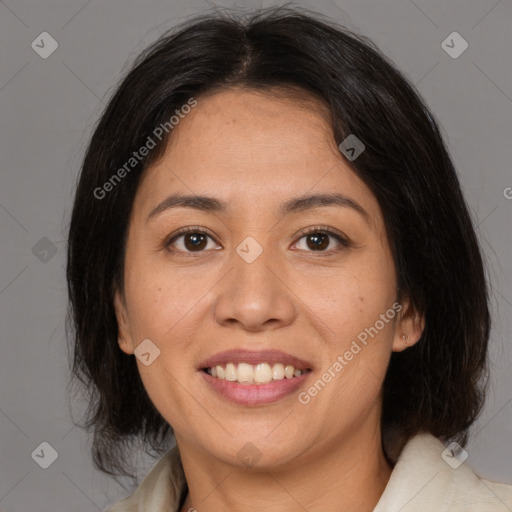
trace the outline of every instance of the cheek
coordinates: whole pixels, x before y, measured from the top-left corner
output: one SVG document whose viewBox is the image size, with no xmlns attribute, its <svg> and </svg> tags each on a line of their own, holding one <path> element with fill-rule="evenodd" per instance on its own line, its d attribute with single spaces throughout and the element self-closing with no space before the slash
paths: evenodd
<svg viewBox="0 0 512 512">
<path fill-rule="evenodd" d="M 137 360 L 139 373 L 144 386 L 150 398 L 167 422 L 179 428 L 184 417 L 192 418 L 197 412 L 191 404 L 190 397 L 186 387 L 190 385 L 191 375 L 195 372 L 194 363 L 194 343 L 204 310 L 204 305 L 208 299 L 207 293 L 216 282 L 205 273 L 194 273 L 192 269 L 178 272 L 166 265 L 154 260 L 149 264 L 132 265 L 130 270 L 126 273 L 126 294 L 130 305 L 129 312 L 131 331 L 135 346 L 145 339 L 150 339 L 160 350 L 159 356 L 148 367 Z"/>
<path fill-rule="evenodd" d="M 167 347 L 171 339 L 174 346 L 189 338 L 182 333 L 192 319 L 197 319 L 197 315 L 202 306 L 208 299 L 208 292 L 213 289 L 218 278 L 210 272 L 202 272 L 192 267 L 178 270 L 170 265 L 161 258 L 150 260 L 146 257 L 151 263 L 135 265 L 126 273 L 126 293 L 130 300 L 130 319 L 138 337 L 148 337 Z M 175 332 L 180 332 L 181 336 L 175 336 Z"/>
<path fill-rule="evenodd" d="M 352 257 L 343 265 L 336 268 L 330 268 L 328 277 L 322 277 L 313 272 L 298 271 L 291 276 L 294 283 L 293 289 L 308 308 L 316 314 L 318 324 L 323 324 L 325 330 L 330 339 L 336 339 L 336 344 L 343 345 L 355 337 L 366 328 L 374 325 L 381 315 L 385 313 L 393 305 L 396 295 L 395 276 L 392 260 L 381 253 L 380 257 L 377 253 L 366 253 Z"/>
</svg>

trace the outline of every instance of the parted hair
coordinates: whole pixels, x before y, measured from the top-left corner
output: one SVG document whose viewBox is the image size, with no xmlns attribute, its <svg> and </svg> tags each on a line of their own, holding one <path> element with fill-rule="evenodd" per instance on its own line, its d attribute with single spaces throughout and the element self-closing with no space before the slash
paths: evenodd
<svg viewBox="0 0 512 512">
<path fill-rule="evenodd" d="M 159 139 L 156 146 L 99 199 L 97 191 L 129 160 L 134 151 L 144 145 L 154 130 L 194 97 L 200 105 L 201 96 L 234 86 L 262 92 L 301 90 L 327 108 L 336 144 L 353 133 L 365 144 L 365 151 L 347 164 L 374 194 L 381 208 L 396 270 L 399 299 L 408 298 L 413 309 L 425 315 L 425 328 L 418 343 L 403 352 L 393 352 L 383 385 L 382 432 L 406 438 L 425 430 L 442 439 L 467 444 L 469 429 L 483 406 L 488 377 L 487 350 L 490 326 L 488 291 L 482 255 L 469 211 L 437 121 L 413 85 L 379 49 L 367 38 L 311 11 L 280 7 L 243 15 L 229 10 L 198 16 L 169 30 L 140 54 L 117 85 L 95 127 L 82 162 L 69 226 L 67 272 L 69 298 L 68 331 L 72 380 L 85 394 L 87 409 L 81 426 L 93 431 L 92 457 L 97 467 L 110 475 L 134 475 L 129 462 L 133 445 L 138 442 L 147 452 L 158 455 L 167 451 L 173 430 L 155 408 L 143 386 L 134 357 L 120 351 L 114 304 L 114 290 L 123 290 L 124 253 L 131 210 L 142 172 L 162 155 L 172 131 Z"/>
</svg>

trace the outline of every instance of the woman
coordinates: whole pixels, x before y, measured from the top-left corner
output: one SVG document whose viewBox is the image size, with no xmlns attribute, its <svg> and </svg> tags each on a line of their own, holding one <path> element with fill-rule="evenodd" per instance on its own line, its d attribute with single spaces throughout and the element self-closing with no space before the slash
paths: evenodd
<svg viewBox="0 0 512 512">
<path fill-rule="evenodd" d="M 433 117 L 409 83 L 369 41 L 314 15 L 276 8 L 242 20 L 226 14 L 196 19 L 160 39 L 140 56 L 115 93 L 96 128 L 86 154 L 76 194 L 69 235 L 68 279 L 75 339 L 74 371 L 91 392 L 88 425 L 94 427 L 94 459 L 99 468 L 110 474 L 127 474 L 129 443 L 140 439 L 162 457 L 133 495 L 109 511 L 336 510 L 341 511 L 494 511 L 512 509 L 512 486 L 480 479 L 464 463 L 468 431 L 481 409 L 484 399 L 489 327 L 488 295 L 480 250 L 455 171 Z"/>
</svg>

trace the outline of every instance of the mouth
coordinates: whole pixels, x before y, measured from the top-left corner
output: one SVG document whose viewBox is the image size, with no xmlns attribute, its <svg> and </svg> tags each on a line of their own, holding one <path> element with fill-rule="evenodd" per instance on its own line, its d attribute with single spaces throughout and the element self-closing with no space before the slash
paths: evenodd
<svg viewBox="0 0 512 512">
<path fill-rule="evenodd" d="M 297 378 L 306 373 L 311 372 L 310 368 L 299 369 L 291 365 L 285 365 L 281 363 L 271 364 L 266 362 L 262 362 L 256 365 L 249 364 L 244 362 L 237 364 L 231 362 L 224 365 L 218 365 L 204 368 L 201 370 L 214 378 L 247 385 L 264 385 L 271 382 Z"/>
<path fill-rule="evenodd" d="M 276 350 L 255 351 L 239 350 L 231 350 L 214 355 L 201 363 L 198 369 L 208 385 L 212 390 L 231 401 L 244 405 L 261 405 L 277 401 L 296 391 L 305 381 L 313 370 L 312 364 L 292 355 Z"/>
</svg>

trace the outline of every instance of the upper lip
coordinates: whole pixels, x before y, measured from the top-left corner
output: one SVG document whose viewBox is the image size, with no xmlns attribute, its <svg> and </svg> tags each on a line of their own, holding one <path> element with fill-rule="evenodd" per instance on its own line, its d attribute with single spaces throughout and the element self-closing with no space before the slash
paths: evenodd
<svg viewBox="0 0 512 512">
<path fill-rule="evenodd" d="M 271 349 L 255 351 L 240 349 L 231 349 L 216 354 L 199 363 L 199 369 L 203 369 L 220 365 L 225 365 L 228 363 L 247 363 L 253 365 L 266 362 L 272 365 L 278 363 L 285 365 L 291 365 L 300 370 L 312 369 L 312 364 L 293 355 L 277 350 Z"/>
</svg>

